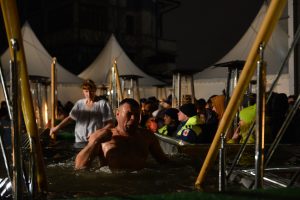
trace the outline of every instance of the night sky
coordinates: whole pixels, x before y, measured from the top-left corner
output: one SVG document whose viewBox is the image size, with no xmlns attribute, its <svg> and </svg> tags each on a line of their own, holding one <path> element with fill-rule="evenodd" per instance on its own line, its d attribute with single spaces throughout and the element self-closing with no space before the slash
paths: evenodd
<svg viewBox="0 0 300 200">
<path fill-rule="evenodd" d="M 208 67 L 215 63 L 225 55 L 236 44 L 246 31 L 258 12 L 260 7 L 264 1 L 260 0 L 228 0 L 224 1 L 212 0 L 201 1 L 197 0 L 185 0 L 181 2 L 180 7 L 164 15 L 163 22 L 164 38 L 177 40 L 178 55 L 176 63 L 178 69 L 189 69 L 193 71 L 200 71 L 207 67 Z M 0 35 L 0 48 L 2 54 L 7 47 L 7 42 L 3 26 L 2 24 Z M 19 9 L 22 23 L 25 20 L 22 9 L 26 5 L 22 5 Z"/>
<path fill-rule="evenodd" d="M 187 69 L 200 70 L 213 64 L 223 57 L 241 38 L 248 28 L 254 19 L 264 1 L 260 0 L 228 0 L 224 1 L 212 0 L 200 1 L 188 0 L 184 0 L 179 8 L 166 16 L 165 30 L 168 37 L 178 40 L 178 52 L 177 67 Z"/>
</svg>

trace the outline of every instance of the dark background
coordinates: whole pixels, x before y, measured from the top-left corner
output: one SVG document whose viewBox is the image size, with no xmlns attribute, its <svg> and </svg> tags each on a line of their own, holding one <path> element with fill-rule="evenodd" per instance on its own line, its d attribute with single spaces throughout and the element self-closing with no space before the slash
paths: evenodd
<svg viewBox="0 0 300 200">
<path fill-rule="evenodd" d="M 258 12 L 262 4 L 267 1 L 257 0 L 225 0 L 227 1 L 211 0 L 202 1 L 198 0 L 185 0 L 180 2 L 179 7 L 165 14 L 162 19 L 162 37 L 168 39 L 177 41 L 177 47 L 175 63 L 175 70 L 185 70 L 198 72 L 214 64 L 226 54 L 236 44 L 246 31 Z M 42 31 L 43 24 L 39 23 L 33 23 L 35 14 L 35 9 L 38 13 L 38 7 L 35 0 L 17 0 L 19 11 L 19 15 L 23 24 L 26 19 L 31 25 L 33 30 L 50 54 L 57 57 L 60 63 L 70 71 L 75 74 L 79 73 L 92 62 L 96 55 L 91 55 L 89 59 L 84 60 L 76 65 L 69 63 L 70 61 L 63 57 L 58 57 L 58 53 L 46 45 L 48 45 L 43 39 L 46 33 Z M 3 25 L 3 21 L 1 18 L 0 48 L 2 54 L 7 47 L 7 40 Z M 145 70 L 148 74 L 156 75 L 155 70 L 147 70 L 147 61 L 135 60 L 134 55 L 129 55 L 132 60 L 141 68 Z M 99 45 L 96 50 L 100 53 L 103 46 Z M 134 4 L 134 0 L 126 0 Z M 73 16 L 64 16 L 67 18 Z M 59 19 L 56 23 L 60 23 Z"/>
<path fill-rule="evenodd" d="M 166 16 L 166 29 L 168 37 L 174 37 L 178 42 L 178 51 L 177 68 L 188 69 L 201 70 L 212 65 L 224 56 L 241 38 L 247 30 L 254 19 L 264 1 L 256 0 L 231 0 L 227 1 L 210 0 L 202 1 L 184 0 L 180 7 L 168 16 Z"/>
</svg>

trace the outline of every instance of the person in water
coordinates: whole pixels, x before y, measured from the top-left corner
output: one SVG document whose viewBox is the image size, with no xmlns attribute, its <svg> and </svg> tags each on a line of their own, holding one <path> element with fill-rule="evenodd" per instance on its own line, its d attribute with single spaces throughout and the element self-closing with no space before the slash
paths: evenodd
<svg viewBox="0 0 300 200">
<path fill-rule="evenodd" d="M 118 109 L 116 112 L 117 127 L 113 128 L 103 128 L 90 135 L 88 143 L 77 155 L 75 161 L 75 169 L 83 169 L 89 166 L 93 159 L 98 155 L 100 159 L 101 165 L 108 165 L 111 170 L 128 170 L 132 171 L 141 169 L 145 167 L 147 158 L 150 153 L 153 156 L 155 160 L 160 163 L 164 163 L 168 161 L 168 157 L 163 152 L 158 140 L 155 135 L 148 130 L 139 127 L 140 113 L 140 106 L 136 100 L 128 98 L 121 101 Z"/>
<path fill-rule="evenodd" d="M 95 84 L 92 80 L 88 79 L 83 82 L 82 87 L 83 94 L 85 98 L 78 100 L 73 107 L 70 112 L 68 116 L 55 127 L 51 128 L 50 132 L 50 136 L 53 137 L 59 132 L 57 131 L 64 127 L 72 121 L 76 121 L 75 132 L 75 143 L 82 142 L 87 142 L 90 135 L 94 132 L 104 127 L 113 127 L 113 112 L 108 102 L 102 99 L 98 100 L 96 97 L 96 90 L 97 88 Z"/>
</svg>

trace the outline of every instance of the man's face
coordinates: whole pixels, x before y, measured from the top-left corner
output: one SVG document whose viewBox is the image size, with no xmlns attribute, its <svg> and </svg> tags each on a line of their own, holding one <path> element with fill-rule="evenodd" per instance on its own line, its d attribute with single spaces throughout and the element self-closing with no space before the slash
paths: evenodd
<svg viewBox="0 0 300 200">
<path fill-rule="evenodd" d="M 118 123 L 118 125 L 119 125 L 125 128 L 126 132 L 127 131 L 137 128 L 140 120 L 140 110 L 138 109 L 134 109 L 128 104 L 126 103 L 119 107 L 116 115 Z"/>
</svg>

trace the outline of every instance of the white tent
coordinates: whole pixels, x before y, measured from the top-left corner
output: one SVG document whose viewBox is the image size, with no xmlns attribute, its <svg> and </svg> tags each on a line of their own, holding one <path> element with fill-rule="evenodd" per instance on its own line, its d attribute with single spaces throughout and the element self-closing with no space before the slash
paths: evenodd
<svg viewBox="0 0 300 200">
<path fill-rule="evenodd" d="M 22 33 L 25 56 L 27 65 L 28 75 L 41 76 L 51 78 L 51 68 L 52 58 L 40 42 L 28 23 L 26 22 L 22 28 Z M 57 83 L 66 84 L 81 84 L 83 80 L 78 77 L 65 69 L 57 62 L 56 63 L 57 74 L 56 72 L 57 79 Z M 9 49 L 7 49 L 1 57 L 1 61 L 3 69 L 3 73 L 5 77 L 9 77 L 9 59 L 10 61 Z"/>
<path fill-rule="evenodd" d="M 84 79 L 91 79 L 98 84 L 104 84 L 108 82 L 109 78 L 110 70 L 113 64 L 116 59 L 119 74 L 120 76 L 127 75 L 135 75 L 143 77 L 139 79 L 139 85 L 145 87 L 145 86 L 162 85 L 162 82 L 148 75 L 138 68 L 131 60 L 126 54 L 122 48 L 119 44 L 114 35 L 112 34 L 103 50 L 101 52 L 97 57 L 93 63 L 81 73 L 78 76 Z"/>
<path fill-rule="evenodd" d="M 28 75 L 41 76 L 51 78 L 51 68 L 52 58 L 40 42 L 28 23 L 25 23 L 21 30 L 22 32 L 23 42 L 26 62 L 27 64 Z M 70 101 L 74 102 L 83 96 L 82 94 L 80 86 L 82 83 L 82 79 L 63 68 L 57 61 L 56 64 L 57 87 L 57 91 L 58 99 L 63 103 Z M 9 50 L 6 50 L 2 56 L 1 54 L 1 60 L 4 78 L 8 81 L 9 75 L 9 61 L 10 59 Z M 3 92 L 0 92 L 0 99 L 4 100 Z"/>
<path fill-rule="evenodd" d="M 264 59 L 267 64 L 267 86 L 270 86 L 272 82 L 275 78 L 275 75 L 279 70 L 283 62 L 288 51 L 288 34 L 279 23 L 274 30 L 265 48 L 264 53 Z M 203 94 L 204 90 L 200 91 L 195 91 L 197 97 L 208 97 L 211 95 L 216 94 L 220 94 L 222 90 L 226 88 L 226 78 L 229 70 L 225 67 L 218 67 L 212 66 L 194 75 L 195 84 L 195 88 L 205 88 L 205 91 L 213 91 L 216 93 L 204 93 Z M 231 51 L 230 51 L 221 59 L 217 63 L 223 63 L 238 60 L 246 60 L 258 32 L 267 10 L 267 6 L 263 5 L 253 22 L 247 31 L 238 43 L 234 47 Z M 277 86 L 277 92 L 284 92 L 289 94 L 288 87 L 288 82 L 287 65 L 284 69 L 284 74 L 279 81 L 279 83 Z M 214 88 L 217 81 L 219 87 L 218 89 Z M 215 91 L 219 91 L 218 93 Z"/>
</svg>

